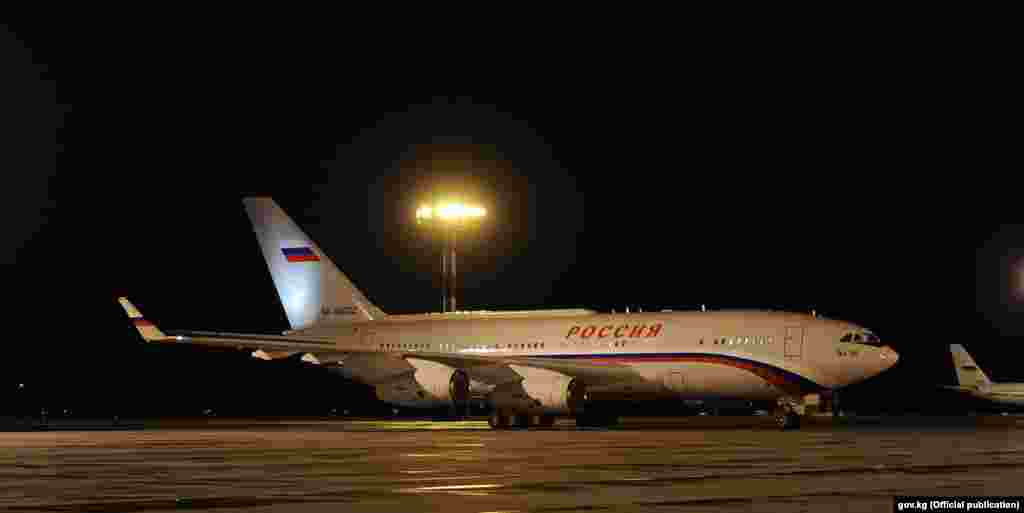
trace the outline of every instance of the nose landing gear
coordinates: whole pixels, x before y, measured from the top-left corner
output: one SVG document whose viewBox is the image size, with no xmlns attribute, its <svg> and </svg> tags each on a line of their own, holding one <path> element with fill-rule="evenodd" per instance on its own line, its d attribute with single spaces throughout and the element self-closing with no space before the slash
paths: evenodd
<svg viewBox="0 0 1024 513">
<path fill-rule="evenodd" d="M 775 417 L 777 426 L 783 430 L 788 430 L 799 429 L 801 424 L 801 414 L 804 409 L 801 399 L 790 397 L 783 397 L 778 400 L 778 405 L 775 411 Z"/>
<path fill-rule="evenodd" d="M 783 430 L 788 430 L 799 429 L 801 422 L 800 416 L 794 412 L 780 412 L 776 414 L 776 421 L 779 428 Z"/>
</svg>

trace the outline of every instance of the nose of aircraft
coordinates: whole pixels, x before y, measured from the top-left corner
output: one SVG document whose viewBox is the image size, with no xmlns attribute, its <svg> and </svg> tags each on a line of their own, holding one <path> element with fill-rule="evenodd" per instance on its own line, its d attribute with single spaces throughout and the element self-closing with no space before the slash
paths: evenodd
<svg viewBox="0 0 1024 513">
<path fill-rule="evenodd" d="M 899 359 L 899 354 L 889 346 L 887 345 L 880 348 L 880 356 L 884 363 L 884 368 L 886 369 L 891 367 L 895 365 Z"/>
</svg>

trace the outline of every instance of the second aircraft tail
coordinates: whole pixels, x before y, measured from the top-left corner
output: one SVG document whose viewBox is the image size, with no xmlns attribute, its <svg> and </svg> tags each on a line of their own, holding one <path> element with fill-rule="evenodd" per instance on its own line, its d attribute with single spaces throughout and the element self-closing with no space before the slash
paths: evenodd
<svg viewBox="0 0 1024 513">
<path fill-rule="evenodd" d="M 386 316 L 384 312 L 372 304 L 320 249 L 270 197 L 252 197 L 243 200 L 249 218 L 259 240 L 263 255 L 292 329 L 297 330 L 322 325 L 339 324 L 377 319 Z"/>
<path fill-rule="evenodd" d="M 958 344 L 951 344 L 950 349 L 953 359 L 954 367 L 960 387 L 983 389 L 989 386 L 991 382 L 985 373 L 979 368 L 974 360 L 962 345 Z"/>
</svg>

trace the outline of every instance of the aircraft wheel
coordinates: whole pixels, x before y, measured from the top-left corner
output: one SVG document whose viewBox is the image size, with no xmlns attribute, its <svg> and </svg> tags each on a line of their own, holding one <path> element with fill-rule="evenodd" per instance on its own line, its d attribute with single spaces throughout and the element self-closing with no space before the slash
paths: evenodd
<svg viewBox="0 0 1024 513">
<path fill-rule="evenodd" d="M 493 429 L 507 429 L 509 426 L 509 416 L 504 414 L 499 409 L 494 409 L 488 419 L 489 426 Z"/>
<path fill-rule="evenodd" d="M 799 398 L 789 397 L 783 397 L 778 399 L 778 403 L 776 411 L 776 421 L 779 428 L 783 430 L 789 430 L 800 428 L 801 418 L 798 409 L 801 405 Z"/>
<path fill-rule="evenodd" d="M 529 427 L 530 415 L 522 413 L 517 413 L 512 416 L 512 427 L 517 428 L 524 429 Z"/>
<path fill-rule="evenodd" d="M 788 430 L 799 429 L 801 421 L 800 417 L 797 413 L 789 411 L 790 412 L 782 412 L 776 416 L 776 421 L 781 430 Z"/>
</svg>

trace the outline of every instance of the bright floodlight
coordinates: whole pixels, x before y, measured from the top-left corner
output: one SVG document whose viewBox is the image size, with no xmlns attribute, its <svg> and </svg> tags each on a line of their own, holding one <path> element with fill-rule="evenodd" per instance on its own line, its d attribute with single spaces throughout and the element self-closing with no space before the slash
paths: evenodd
<svg viewBox="0 0 1024 513">
<path fill-rule="evenodd" d="M 421 206 L 416 212 L 416 217 L 418 222 L 438 220 L 445 222 L 459 222 L 467 220 L 482 218 L 486 216 L 486 210 L 481 207 L 450 203 L 447 203 L 435 206 Z"/>
<path fill-rule="evenodd" d="M 458 233 L 477 225 L 474 221 L 478 221 L 486 216 L 486 211 L 483 207 L 452 202 L 445 202 L 432 205 L 424 205 L 416 210 L 416 216 L 417 224 L 436 230 L 442 234 L 444 238 L 445 248 L 441 255 L 442 285 L 443 290 L 442 299 L 442 312 L 457 312 L 456 289 L 456 250 Z"/>
</svg>

